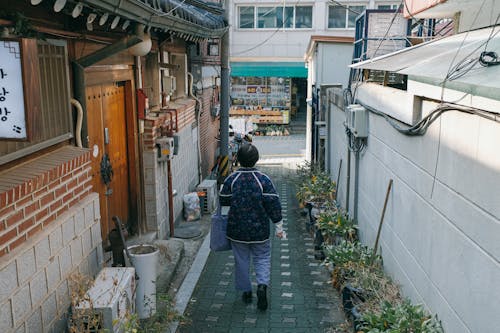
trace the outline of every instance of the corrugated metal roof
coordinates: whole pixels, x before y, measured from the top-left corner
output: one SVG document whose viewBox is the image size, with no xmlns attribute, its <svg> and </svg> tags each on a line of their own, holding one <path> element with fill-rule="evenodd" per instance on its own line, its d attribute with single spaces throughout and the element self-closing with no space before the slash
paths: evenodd
<svg viewBox="0 0 500 333">
<path fill-rule="evenodd" d="M 482 51 L 494 51 L 500 54 L 500 26 L 497 26 L 463 33 L 421 44 L 379 57 L 368 60 L 349 66 L 353 68 L 379 70 L 399 73 L 408 75 L 412 79 L 438 85 L 444 81 L 449 71 L 453 69 L 459 64 L 475 63 L 470 70 L 461 69 L 454 74 L 466 74 L 453 79 L 448 79 L 446 83 L 447 87 L 496 99 L 500 99 L 500 66 L 483 67 L 477 61 Z"/>
</svg>

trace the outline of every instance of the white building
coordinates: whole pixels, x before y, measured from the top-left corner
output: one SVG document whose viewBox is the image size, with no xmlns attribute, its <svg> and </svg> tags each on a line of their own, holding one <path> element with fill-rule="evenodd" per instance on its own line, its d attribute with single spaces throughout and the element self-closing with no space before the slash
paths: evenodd
<svg viewBox="0 0 500 333">
<path fill-rule="evenodd" d="M 336 3 L 327 0 L 309 1 L 262 1 L 236 0 L 230 2 L 229 14 L 230 20 L 230 58 L 233 83 L 232 99 L 233 105 L 240 104 L 245 108 L 264 107 L 286 109 L 291 108 L 292 116 L 296 109 L 305 110 L 307 93 L 307 84 L 305 80 L 308 74 L 304 57 L 312 36 L 354 37 L 354 19 L 366 8 L 397 8 L 399 1 L 340 1 Z M 265 78 L 281 78 L 285 85 L 284 95 L 273 96 L 278 103 L 272 103 L 266 94 L 256 94 L 254 87 L 260 85 L 271 95 L 275 90 Z M 311 116 L 309 109 L 309 125 Z M 309 145 L 312 138 L 308 138 Z M 347 73 L 347 68 L 342 66 Z"/>
<path fill-rule="evenodd" d="M 342 160 L 338 199 L 357 218 L 363 243 L 373 246 L 375 240 L 388 183 L 392 178 L 393 184 L 382 229 L 380 247 L 385 269 L 402 287 L 404 295 L 409 297 L 416 303 L 421 303 L 441 319 L 446 332 L 497 332 L 499 326 L 500 290 L 500 163 L 498 145 L 500 141 L 500 65 L 494 64 L 494 59 L 481 56 L 481 52 L 500 52 L 500 27 L 496 21 L 499 13 L 497 2 L 489 0 L 472 2 L 451 0 L 437 5 L 433 12 L 440 12 L 443 17 L 457 17 L 456 13 L 466 7 L 458 21 L 468 25 L 480 16 L 483 28 L 472 31 L 459 25 L 457 29 L 463 33 L 422 44 L 363 62 L 353 66 L 364 71 L 377 71 L 405 76 L 407 88 L 399 89 L 363 81 L 353 87 L 354 102 L 362 105 L 368 110 L 367 137 L 360 139 L 366 147 L 358 154 L 346 152 L 348 144 L 344 124 L 346 120 L 341 90 L 332 89 L 331 94 L 340 98 L 331 98 L 330 109 L 330 146 L 331 174 L 336 176 Z M 345 166 L 349 153 L 352 160 L 350 171 Z M 425 6 L 418 13 L 418 17 L 426 17 Z M 407 135 L 410 131 L 422 135 Z M 426 127 L 426 119 L 431 120 Z M 347 182 L 349 172 L 351 181 Z"/>
</svg>

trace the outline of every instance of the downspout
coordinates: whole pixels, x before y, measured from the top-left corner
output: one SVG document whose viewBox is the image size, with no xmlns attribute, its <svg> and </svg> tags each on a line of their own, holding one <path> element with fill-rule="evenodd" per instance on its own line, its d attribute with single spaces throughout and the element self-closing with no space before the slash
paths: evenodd
<svg viewBox="0 0 500 333">
<path fill-rule="evenodd" d="M 359 151 L 355 151 L 355 170 L 354 191 L 354 204 L 353 211 L 354 209 L 353 216 L 353 220 L 357 222 L 358 208 L 358 196 L 359 188 L 358 190 L 359 184 Z"/>
<path fill-rule="evenodd" d="M 197 150 L 198 148 L 198 176 L 199 178 L 198 183 L 201 183 L 202 179 L 202 170 L 201 166 L 202 158 L 201 154 L 200 129 L 200 120 L 202 108 L 202 104 L 199 98 L 196 97 L 193 93 L 193 87 L 194 79 L 192 73 L 188 72 L 187 74 L 190 78 L 189 91 L 188 93 L 190 97 L 192 97 L 197 102 L 198 108 L 197 112 L 196 113 L 198 129 L 197 133 L 198 139 Z"/>
<path fill-rule="evenodd" d="M 138 135 L 139 141 L 138 149 L 139 155 L 139 172 L 140 184 L 139 188 L 143 189 L 144 179 L 143 154 L 144 138 L 143 139 L 144 127 L 144 121 L 138 118 L 138 127 L 139 131 Z M 141 57 L 139 56 L 134 57 L 135 73 L 136 89 L 142 89 L 142 72 Z M 139 209 L 138 215 L 142 221 L 146 221 L 145 210 L 145 202 L 144 191 L 138 191 L 141 193 L 139 195 L 140 201 L 138 205 Z M 139 234 L 147 232 L 146 228 L 144 223 L 140 223 L 139 227 L 138 225 Z"/>
<path fill-rule="evenodd" d="M 349 214 L 349 209 L 350 201 L 349 203 L 350 197 L 350 184 L 351 164 L 351 152 L 349 148 L 349 146 L 347 146 L 347 165 L 346 184 L 346 210 Z"/>
<path fill-rule="evenodd" d="M 229 113 L 230 101 L 229 97 L 230 79 L 229 57 L 230 57 L 229 51 L 230 43 L 230 33 L 228 29 L 221 38 L 221 95 L 220 126 L 220 157 L 222 168 L 219 172 L 219 178 L 224 179 L 229 173 L 229 165 L 228 161 L 229 157 Z M 224 18 L 226 22 L 229 22 L 230 1 L 224 1 Z"/>
<path fill-rule="evenodd" d="M 82 128 L 83 113 L 83 109 L 82 106 L 76 99 L 72 98 L 70 100 L 71 105 L 72 105 L 76 108 L 77 112 L 77 120 L 75 134 L 75 138 L 77 147 L 82 148 L 81 132 Z"/>
</svg>

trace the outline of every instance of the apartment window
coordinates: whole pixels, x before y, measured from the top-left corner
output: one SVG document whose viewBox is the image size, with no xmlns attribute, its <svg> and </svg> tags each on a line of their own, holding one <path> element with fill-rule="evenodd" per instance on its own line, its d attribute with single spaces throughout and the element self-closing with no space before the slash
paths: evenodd
<svg viewBox="0 0 500 333">
<path fill-rule="evenodd" d="M 310 6 L 298 6 L 294 8 L 296 8 L 295 27 L 296 28 L 312 28 L 312 7 Z"/>
<path fill-rule="evenodd" d="M 253 6 L 251 7 L 239 7 L 239 28 L 244 29 L 254 28 L 254 23 L 255 17 L 254 12 L 255 8 Z"/>
<path fill-rule="evenodd" d="M 312 28 L 312 6 L 242 6 L 238 8 L 239 18 L 239 23 L 238 25 L 240 29 L 274 29 L 278 28 L 297 29 L 303 29 Z"/>
<path fill-rule="evenodd" d="M 337 29 L 346 29 L 355 27 L 355 21 L 356 17 L 360 14 L 366 9 L 365 5 L 333 5 L 329 6 L 328 17 L 328 28 Z"/>
<path fill-rule="evenodd" d="M 273 28 L 282 27 L 283 17 L 283 11 L 279 12 L 276 7 L 258 7 L 257 15 L 258 19 L 258 28 Z"/>
<path fill-rule="evenodd" d="M 390 10 L 395 10 L 399 8 L 400 6 L 400 4 L 379 4 L 378 6 L 377 4 L 377 9 Z"/>
</svg>

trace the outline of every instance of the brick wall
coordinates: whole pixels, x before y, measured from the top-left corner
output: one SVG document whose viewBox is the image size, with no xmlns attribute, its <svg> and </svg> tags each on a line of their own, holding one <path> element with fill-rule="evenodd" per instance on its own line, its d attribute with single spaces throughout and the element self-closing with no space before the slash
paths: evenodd
<svg viewBox="0 0 500 333">
<path fill-rule="evenodd" d="M 90 157 L 87 150 L 71 147 L 64 147 L 0 174 L 0 189 L 1 211 L 0 215 L 2 256 L 0 262 L 0 332 L 63 332 L 66 326 L 66 316 L 70 302 L 70 293 L 68 281 L 70 274 L 76 271 L 86 275 L 95 276 L 103 263 L 102 242 L 100 231 L 100 213 L 98 195 L 91 192 L 90 177 Z"/>
<path fill-rule="evenodd" d="M 84 198 L 91 192 L 90 173 L 90 153 L 86 150 L 73 147 L 64 147 L 0 174 L 0 257 L 9 253 L 45 228 L 78 202 Z"/>
<path fill-rule="evenodd" d="M 143 158 L 145 179 L 144 180 L 146 223 L 148 230 L 157 232 L 157 238 L 164 239 L 169 234 L 168 225 L 168 190 L 167 162 L 157 162 L 157 152 L 154 141 L 161 136 L 162 128 L 170 126 L 171 119 L 175 123 L 175 117 L 170 118 L 167 112 L 162 112 L 155 116 L 149 116 L 145 121 Z M 178 137 L 179 151 L 172 161 L 172 170 L 173 188 L 178 194 L 174 199 L 174 216 L 177 220 L 181 216 L 183 207 L 182 198 L 185 193 L 192 191 L 197 183 L 198 167 L 197 137 L 196 128 L 192 126 L 196 121 L 195 106 L 196 102 L 192 99 L 181 99 L 169 103 L 168 110 L 177 110 L 177 130 L 173 134 Z"/>
<path fill-rule="evenodd" d="M 179 99 L 174 102 L 170 102 L 167 109 L 157 114 L 150 115 L 145 119 L 144 126 L 143 143 L 144 141 L 144 150 L 151 150 L 155 148 L 155 140 L 162 135 L 162 128 L 175 128 L 179 131 L 196 121 L 195 110 L 195 101 L 192 99 Z"/>
</svg>

